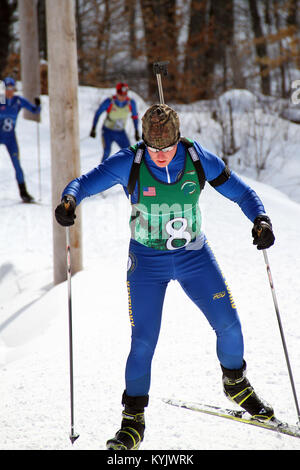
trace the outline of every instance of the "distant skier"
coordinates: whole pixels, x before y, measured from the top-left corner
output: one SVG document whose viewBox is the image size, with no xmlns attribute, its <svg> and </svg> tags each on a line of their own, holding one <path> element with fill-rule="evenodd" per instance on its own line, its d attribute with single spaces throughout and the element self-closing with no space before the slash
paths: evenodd
<svg viewBox="0 0 300 470">
<path fill-rule="evenodd" d="M 134 99 L 128 97 L 128 87 L 127 83 L 121 82 L 116 85 L 116 94 L 109 98 L 106 98 L 100 105 L 95 114 L 90 135 L 90 137 L 96 138 L 96 127 L 101 114 L 106 111 L 106 116 L 102 128 L 102 137 L 103 151 L 102 162 L 110 155 L 112 143 L 116 142 L 120 148 L 125 148 L 129 146 L 130 142 L 125 130 L 127 119 L 130 113 L 133 121 L 135 132 L 135 138 L 137 142 L 140 138 L 138 128 L 138 115 L 136 103 Z"/>
<path fill-rule="evenodd" d="M 146 112 L 142 119 L 143 140 L 132 147 L 120 151 L 88 173 L 70 182 L 63 191 L 62 201 L 57 207 L 55 213 L 57 221 L 64 226 L 73 225 L 75 217 L 75 210 L 83 198 L 99 193 L 116 184 L 122 184 L 127 195 L 131 194 L 132 213 L 130 221 L 131 233 L 127 277 L 127 287 L 129 302 L 129 316 L 132 329 L 131 348 L 127 361 L 125 375 L 126 388 L 122 397 L 122 403 L 125 407 L 121 427 L 114 437 L 107 442 L 107 448 L 117 450 L 137 449 L 143 439 L 145 430 L 144 409 L 148 404 L 151 375 L 151 363 L 159 335 L 163 303 L 167 285 L 171 279 L 176 279 L 190 298 L 203 312 L 216 334 L 218 358 L 221 366 L 224 391 L 227 396 L 250 413 L 262 420 L 269 420 L 273 415 L 273 409 L 258 397 L 246 376 L 243 338 L 240 321 L 230 290 L 201 227 L 201 215 L 198 200 L 206 180 L 222 195 L 237 203 L 253 224 L 252 232 L 253 242 L 259 250 L 269 248 L 275 241 L 271 222 L 260 199 L 255 192 L 224 164 L 222 160 L 202 147 L 198 142 L 180 138 L 179 119 L 177 113 L 166 105 L 153 105 Z M 195 373 L 198 374 L 198 364 L 201 358 L 195 359 Z"/>
<path fill-rule="evenodd" d="M 18 115 L 21 109 L 24 108 L 34 114 L 40 113 L 40 99 L 35 97 L 35 105 L 32 104 L 24 98 L 15 94 L 15 81 L 12 77 L 7 77 L 3 80 L 5 85 L 5 99 L 1 100 L 0 107 L 0 144 L 5 144 L 15 170 L 16 179 L 18 184 L 20 194 L 22 201 L 28 203 L 33 201 L 33 197 L 27 192 L 24 175 L 19 158 L 19 150 L 15 130 Z"/>
</svg>

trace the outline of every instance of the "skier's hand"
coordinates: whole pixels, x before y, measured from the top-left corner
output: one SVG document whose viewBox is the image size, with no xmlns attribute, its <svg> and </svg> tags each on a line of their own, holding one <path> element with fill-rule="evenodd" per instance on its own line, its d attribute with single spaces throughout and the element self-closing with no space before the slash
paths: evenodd
<svg viewBox="0 0 300 470">
<path fill-rule="evenodd" d="M 69 226 L 74 224 L 74 221 L 76 217 L 75 212 L 76 204 L 76 200 L 74 196 L 70 195 L 65 195 L 63 198 L 61 203 L 56 207 L 55 212 L 55 216 L 58 223 L 63 226 Z"/>
<path fill-rule="evenodd" d="M 95 127 L 92 127 L 90 134 L 90 137 L 95 138 L 96 136 L 96 132 Z"/>
<path fill-rule="evenodd" d="M 41 101 L 39 97 L 35 97 L 34 100 L 35 104 L 37 107 L 41 106 Z"/>
<path fill-rule="evenodd" d="M 137 130 L 135 130 L 135 137 L 136 141 L 139 141 L 140 139 L 139 131 Z"/>
<path fill-rule="evenodd" d="M 274 244 L 275 238 L 273 233 L 271 221 L 268 216 L 264 215 L 260 215 L 254 220 L 254 224 L 252 229 L 253 243 L 255 245 L 257 245 L 257 249 L 260 250 L 266 249 L 270 247 Z"/>
</svg>

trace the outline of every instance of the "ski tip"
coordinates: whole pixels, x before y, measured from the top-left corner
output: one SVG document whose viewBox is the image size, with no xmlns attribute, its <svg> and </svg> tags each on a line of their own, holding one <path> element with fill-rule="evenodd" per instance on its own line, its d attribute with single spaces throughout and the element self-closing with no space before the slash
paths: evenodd
<svg viewBox="0 0 300 470">
<path fill-rule="evenodd" d="M 75 441 L 79 438 L 79 434 L 70 434 L 70 440 L 72 444 L 73 445 Z"/>
</svg>

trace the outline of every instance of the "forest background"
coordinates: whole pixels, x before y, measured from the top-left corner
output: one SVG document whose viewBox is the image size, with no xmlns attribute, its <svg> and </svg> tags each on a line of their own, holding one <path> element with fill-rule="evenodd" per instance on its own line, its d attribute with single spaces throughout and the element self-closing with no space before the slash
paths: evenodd
<svg viewBox="0 0 300 470">
<path fill-rule="evenodd" d="M 157 91 L 152 68 L 153 61 L 169 60 L 168 79 L 163 83 L 166 102 L 187 104 L 200 100 L 213 100 L 229 89 L 246 89 L 254 93 L 285 99 L 291 98 L 292 83 L 300 77 L 300 0 L 75 0 L 76 14 L 79 84 L 104 88 L 114 86 L 117 81 L 123 80 L 128 82 L 131 89 L 142 96 L 145 101 L 156 101 Z M 0 0 L 0 76 L 13 75 L 20 80 L 20 49 L 17 0 Z M 42 92 L 47 94 L 46 66 L 47 62 L 47 46 L 45 8 L 45 0 L 38 0 L 39 30 L 39 47 L 44 80 Z"/>
</svg>

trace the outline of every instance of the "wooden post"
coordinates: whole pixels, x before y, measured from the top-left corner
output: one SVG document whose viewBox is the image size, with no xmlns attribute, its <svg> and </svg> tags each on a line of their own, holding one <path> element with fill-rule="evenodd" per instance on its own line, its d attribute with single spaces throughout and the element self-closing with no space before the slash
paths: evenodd
<svg viewBox="0 0 300 470">
<path fill-rule="evenodd" d="M 39 57 L 38 34 L 37 4 L 37 0 L 18 0 L 18 8 L 20 23 L 21 63 L 21 70 L 22 90 L 23 96 L 31 102 L 34 103 L 34 98 L 40 96 L 40 72 Z M 40 121 L 40 115 L 31 113 L 25 109 L 23 111 L 23 117 L 26 119 L 38 122 Z"/>
<path fill-rule="evenodd" d="M 46 0 L 47 37 L 48 49 L 48 73 L 50 113 L 52 192 L 52 201 L 53 215 L 56 206 L 61 200 L 61 195 L 64 188 L 71 180 L 80 175 L 79 140 L 78 105 L 77 93 L 78 89 L 77 53 L 76 44 L 75 13 L 73 0 Z M 53 216 L 53 244 L 54 266 L 54 283 L 57 284 L 67 279 L 66 259 L 66 230 L 58 224 Z M 82 269 L 82 249 L 80 205 L 76 210 L 77 219 L 74 226 L 70 228 L 71 248 L 71 265 L 73 274 Z"/>
</svg>

